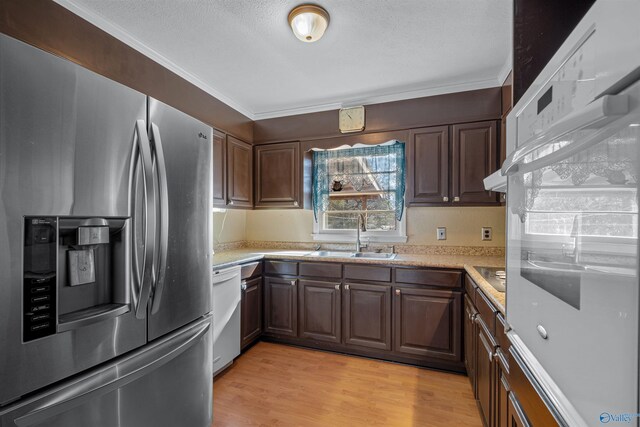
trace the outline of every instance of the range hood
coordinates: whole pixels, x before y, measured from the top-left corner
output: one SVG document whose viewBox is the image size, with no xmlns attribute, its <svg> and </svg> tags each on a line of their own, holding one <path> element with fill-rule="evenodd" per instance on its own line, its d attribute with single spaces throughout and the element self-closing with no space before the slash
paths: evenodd
<svg viewBox="0 0 640 427">
<path fill-rule="evenodd" d="M 501 169 L 499 169 L 492 174 L 488 176 L 483 180 L 485 189 L 490 191 L 506 193 L 507 189 L 507 177 L 502 175 Z"/>
</svg>

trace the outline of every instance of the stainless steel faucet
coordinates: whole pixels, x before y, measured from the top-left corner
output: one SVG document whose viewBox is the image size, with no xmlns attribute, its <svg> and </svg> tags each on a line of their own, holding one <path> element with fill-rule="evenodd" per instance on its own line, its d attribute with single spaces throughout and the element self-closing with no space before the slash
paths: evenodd
<svg viewBox="0 0 640 427">
<path fill-rule="evenodd" d="M 356 252 L 361 252 L 362 247 L 366 248 L 367 246 L 366 244 L 362 245 L 360 237 L 361 237 L 360 232 L 365 232 L 367 231 L 366 226 L 366 222 L 362 213 L 361 213 L 359 214 L 358 215 L 358 221 L 356 237 Z"/>
</svg>

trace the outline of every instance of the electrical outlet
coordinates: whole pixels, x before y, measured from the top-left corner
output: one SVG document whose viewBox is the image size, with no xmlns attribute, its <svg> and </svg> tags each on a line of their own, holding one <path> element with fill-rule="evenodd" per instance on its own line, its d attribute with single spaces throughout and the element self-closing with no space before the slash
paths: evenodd
<svg viewBox="0 0 640 427">
<path fill-rule="evenodd" d="M 488 241 L 492 240 L 492 228 L 490 227 L 482 227 L 482 240 L 484 241 Z"/>
<path fill-rule="evenodd" d="M 437 240 L 446 240 L 446 227 L 437 227 Z"/>
</svg>

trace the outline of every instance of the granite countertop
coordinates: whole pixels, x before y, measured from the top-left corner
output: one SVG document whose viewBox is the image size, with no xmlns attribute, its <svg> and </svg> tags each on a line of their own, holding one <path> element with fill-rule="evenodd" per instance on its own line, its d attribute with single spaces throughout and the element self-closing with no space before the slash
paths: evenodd
<svg viewBox="0 0 640 427">
<path fill-rule="evenodd" d="M 504 266 L 504 257 L 494 256 L 462 255 L 405 254 L 398 254 L 395 259 L 390 260 L 382 259 L 351 258 L 343 257 L 314 257 L 307 255 L 314 251 L 304 250 L 254 249 L 249 248 L 225 251 L 215 253 L 212 260 L 212 266 L 214 270 L 226 268 L 235 265 L 262 259 L 277 259 L 300 260 L 311 262 L 332 262 L 406 266 L 452 268 L 462 269 L 469 265 L 493 266 L 498 267 Z"/>
<path fill-rule="evenodd" d="M 469 255 L 400 254 L 398 254 L 394 260 L 335 257 L 312 257 L 307 255 L 314 251 L 304 250 L 291 250 L 245 248 L 233 250 L 223 251 L 215 253 L 212 259 L 212 266 L 214 270 L 224 269 L 239 264 L 265 259 L 276 259 L 299 260 L 310 262 L 331 262 L 392 265 L 403 266 L 452 268 L 465 269 L 474 281 L 493 303 L 500 312 L 505 313 L 505 293 L 500 293 L 487 282 L 473 266 L 500 267 L 505 267 L 505 257 L 497 256 Z"/>
<path fill-rule="evenodd" d="M 485 280 L 485 279 L 473 266 L 488 266 L 505 267 L 504 259 L 502 263 L 497 265 L 489 265 L 478 263 L 471 265 L 465 265 L 465 269 L 473 280 L 501 313 L 505 315 L 505 310 L 506 302 L 505 304 L 506 293 L 499 292 Z"/>
</svg>

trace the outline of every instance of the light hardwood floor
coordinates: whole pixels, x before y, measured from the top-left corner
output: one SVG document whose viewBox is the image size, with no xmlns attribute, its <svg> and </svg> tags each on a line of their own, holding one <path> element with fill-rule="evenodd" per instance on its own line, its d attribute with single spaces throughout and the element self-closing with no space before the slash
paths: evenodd
<svg viewBox="0 0 640 427">
<path fill-rule="evenodd" d="M 214 382 L 214 427 L 233 426 L 458 426 L 482 426 L 468 378 L 464 376 L 397 364 L 282 345 L 260 342 L 240 357 L 231 368 Z"/>
</svg>

